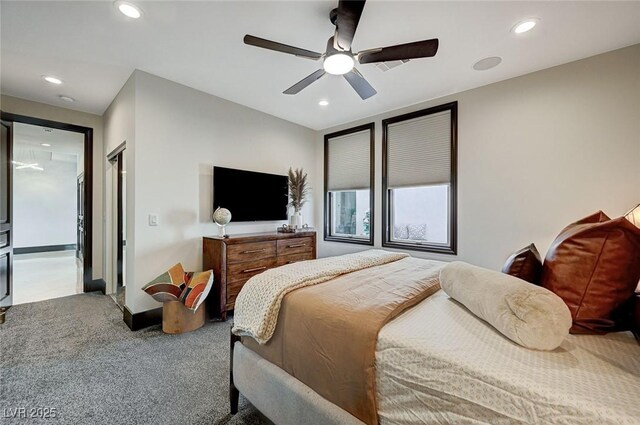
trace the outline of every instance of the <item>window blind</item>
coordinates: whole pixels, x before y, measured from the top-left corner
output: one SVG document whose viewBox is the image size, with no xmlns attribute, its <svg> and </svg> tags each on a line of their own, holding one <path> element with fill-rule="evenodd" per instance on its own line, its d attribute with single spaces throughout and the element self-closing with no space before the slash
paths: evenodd
<svg viewBox="0 0 640 425">
<path fill-rule="evenodd" d="M 333 138 L 328 140 L 328 191 L 354 190 L 367 189 L 370 187 L 370 132 L 368 129 L 359 132 Z"/>
<path fill-rule="evenodd" d="M 445 111 L 391 124 L 387 127 L 387 164 L 388 188 L 411 187 L 449 183 L 451 179 L 451 111 Z"/>
</svg>

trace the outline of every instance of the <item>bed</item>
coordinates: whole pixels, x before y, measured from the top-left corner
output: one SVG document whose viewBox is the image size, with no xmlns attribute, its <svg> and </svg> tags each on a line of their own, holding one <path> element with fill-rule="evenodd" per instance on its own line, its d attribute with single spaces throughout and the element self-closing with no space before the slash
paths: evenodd
<svg viewBox="0 0 640 425">
<path fill-rule="evenodd" d="M 570 335 L 557 350 L 546 352 L 527 349 L 512 342 L 440 290 L 389 320 L 379 331 L 375 348 L 375 394 L 377 405 L 377 422 L 381 424 L 514 424 L 518 423 L 591 424 L 637 424 L 640 417 L 640 347 L 631 333 L 621 332 L 602 336 Z M 231 335 L 232 367 L 230 392 L 232 413 L 237 411 L 238 392 L 242 393 L 253 405 L 276 424 L 363 424 L 371 421 L 363 422 L 281 368 L 266 345 L 257 344 L 250 338 Z M 340 285 L 354 275 L 350 273 L 317 285 Z M 412 259 L 413 263 L 423 261 L 427 270 L 437 269 L 442 263 Z M 284 306 L 295 292 L 311 290 L 303 287 L 283 297 Z M 398 266 L 398 262 L 375 267 L 382 270 Z"/>
</svg>

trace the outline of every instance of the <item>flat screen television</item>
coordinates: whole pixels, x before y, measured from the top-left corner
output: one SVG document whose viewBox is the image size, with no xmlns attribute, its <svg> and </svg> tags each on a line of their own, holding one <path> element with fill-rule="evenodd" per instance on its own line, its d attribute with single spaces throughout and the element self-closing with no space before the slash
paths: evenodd
<svg viewBox="0 0 640 425">
<path fill-rule="evenodd" d="M 219 207 L 227 208 L 231 213 L 233 222 L 264 221 L 278 221 L 287 219 L 288 189 L 288 177 L 284 175 L 278 175 L 213 166 L 213 184 L 214 192 L 213 196 L 214 210 Z"/>
</svg>

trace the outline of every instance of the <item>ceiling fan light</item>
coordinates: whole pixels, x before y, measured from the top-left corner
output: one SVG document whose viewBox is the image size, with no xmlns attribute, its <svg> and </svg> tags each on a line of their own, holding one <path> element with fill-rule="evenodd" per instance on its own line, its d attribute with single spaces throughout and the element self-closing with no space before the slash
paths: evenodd
<svg viewBox="0 0 640 425">
<path fill-rule="evenodd" d="M 354 61 L 353 57 L 347 54 L 341 53 L 336 53 L 325 58 L 323 64 L 324 70 L 328 73 L 334 75 L 341 75 L 345 74 L 349 72 L 353 69 L 354 65 Z"/>
</svg>

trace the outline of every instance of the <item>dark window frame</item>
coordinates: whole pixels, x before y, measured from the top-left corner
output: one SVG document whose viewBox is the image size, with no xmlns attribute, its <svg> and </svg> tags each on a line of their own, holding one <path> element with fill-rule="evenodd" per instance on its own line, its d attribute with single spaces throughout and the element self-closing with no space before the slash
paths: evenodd
<svg viewBox="0 0 640 425">
<path fill-rule="evenodd" d="M 457 158 L 457 139 L 458 105 L 456 101 L 393 117 L 382 121 L 382 215 L 383 235 L 382 246 L 392 248 L 453 255 L 457 255 Z M 391 237 L 391 217 L 392 197 L 388 184 L 388 125 L 445 111 L 451 111 L 451 171 L 449 205 L 449 216 L 448 231 L 450 236 L 448 245 L 421 243 L 422 244 L 393 241 Z"/>
<path fill-rule="evenodd" d="M 375 202 L 375 123 L 371 122 L 366 124 L 340 131 L 324 135 L 324 240 L 326 241 L 347 243 L 374 246 L 375 225 L 375 213 L 374 215 Z M 329 146 L 329 140 L 338 137 L 360 132 L 367 130 L 370 132 L 370 193 L 369 199 L 370 225 L 369 239 L 350 237 L 331 235 L 331 218 L 332 209 L 330 192 L 328 190 Z"/>
</svg>

